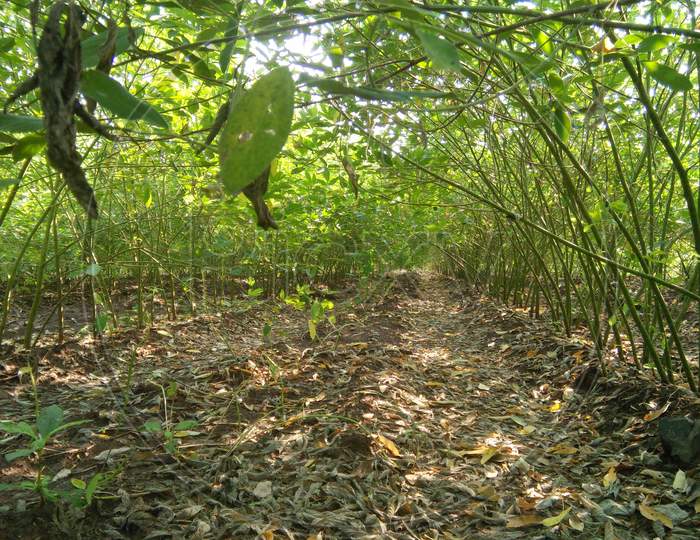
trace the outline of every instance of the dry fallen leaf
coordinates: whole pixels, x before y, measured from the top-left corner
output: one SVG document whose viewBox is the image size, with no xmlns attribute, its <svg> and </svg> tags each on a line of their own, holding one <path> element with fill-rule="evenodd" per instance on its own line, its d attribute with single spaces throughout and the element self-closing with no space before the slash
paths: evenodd
<svg viewBox="0 0 700 540">
<path fill-rule="evenodd" d="M 682 493 L 686 492 L 688 489 L 688 481 L 685 472 L 681 470 L 678 470 L 674 478 L 673 489 Z"/>
<path fill-rule="evenodd" d="M 499 452 L 500 448 L 501 447 L 488 447 L 484 452 L 480 461 L 481 465 L 485 464 L 491 459 Z"/>
<path fill-rule="evenodd" d="M 571 517 L 570 515 L 568 522 L 570 527 L 579 532 L 582 532 L 584 529 L 584 522 L 577 517 L 573 515 Z"/>
<path fill-rule="evenodd" d="M 673 524 L 672 520 L 668 516 L 654 508 L 643 503 L 639 504 L 639 512 L 646 518 L 652 521 L 657 521 L 661 523 L 668 528 L 673 528 Z"/>
<path fill-rule="evenodd" d="M 617 482 L 617 477 L 616 472 L 614 467 L 610 467 L 610 468 L 607 472 L 603 478 L 602 483 L 605 488 L 607 488 L 611 486 L 616 480 Z"/>
<path fill-rule="evenodd" d="M 397 446 L 394 442 L 383 435 L 380 434 L 376 436 L 376 440 L 394 457 L 400 457 L 401 453 Z"/>
<path fill-rule="evenodd" d="M 644 469 L 639 473 L 642 475 L 648 476 L 658 481 L 660 481 L 664 479 L 664 475 L 662 472 L 650 469 Z"/>
<path fill-rule="evenodd" d="M 526 511 L 533 510 L 537 504 L 537 500 L 529 500 L 522 497 L 517 497 L 516 501 L 519 511 Z"/>
<path fill-rule="evenodd" d="M 507 521 L 506 528 L 521 528 L 530 527 L 542 524 L 542 518 L 535 514 L 530 514 L 526 515 L 515 516 L 511 518 Z"/>
<path fill-rule="evenodd" d="M 572 455 L 577 453 L 578 449 L 569 445 L 561 443 L 549 448 L 547 451 L 547 453 L 558 455 Z"/>
<path fill-rule="evenodd" d="M 272 481 L 260 481 L 256 486 L 253 492 L 255 496 L 261 499 L 268 497 L 272 494 Z"/>
<path fill-rule="evenodd" d="M 670 405 L 670 401 L 663 406 L 659 409 L 650 412 L 644 415 L 644 420 L 648 422 L 652 421 L 658 418 L 665 413 L 668 409 Z"/>
<path fill-rule="evenodd" d="M 607 521 L 605 524 L 604 529 L 604 540 L 621 540 L 617 535 L 615 531 L 614 527 L 611 521 Z"/>
</svg>

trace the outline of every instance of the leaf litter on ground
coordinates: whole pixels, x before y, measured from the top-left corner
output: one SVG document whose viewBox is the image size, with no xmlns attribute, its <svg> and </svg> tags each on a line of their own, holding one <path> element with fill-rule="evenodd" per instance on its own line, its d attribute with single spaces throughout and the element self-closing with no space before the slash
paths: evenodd
<svg viewBox="0 0 700 540">
<path fill-rule="evenodd" d="M 605 375 L 598 369 L 593 383 L 576 385 L 595 364 L 586 336 L 560 337 L 542 322 L 474 293 L 460 294 L 457 283 L 422 273 L 418 290 L 386 289 L 361 303 L 346 301 L 336 305 L 336 328 L 319 329 L 319 340 L 310 341 L 304 313 L 262 302 L 252 309 L 202 315 L 183 321 L 157 323 L 150 331 L 114 333 L 98 344 L 76 342 L 43 357 L 38 389 L 42 402 L 62 404 L 68 418 L 89 419 L 88 424 L 61 436 L 46 454 L 47 467 L 65 482 L 99 471 L 110 475 L 110 482 L 98 491 L 95 504 L 80 516 L 63 512 L 61 528 L 108 538 L 196 537 L 201 538 L 601 538 L 642 539 L 673 534 L 673 538 L 694 538 L 700 524 L 700 487 L 696 469 L 681 470 L 661 458 L 653 424 L 660 416 L 698 407 L 698 399 L 658 385 L 612 357 Z M 32 420 L 28 385 L 11 375 L 21 360 L 8 360 L 0 386 L 0 408 L 4 418 Z M 29 495 L 21 507 L 15 494 L 0 493 L 0 507 L 10 524 L 26 526 L 36 502 Z M 24 479 L 32 477 L 29 465 L 4 466 L 3 474 Z M 168 447 L 164 434 L 180 423 L 188 428 L 174 432 L 175 446 Z M 2 454 L 13 448 L 14 440 L 3 441 Z M 263 327 L 273 319 L 273 330 L 263 337 Z M 23 530 L 39 530 L 39 521 Z"/>
</svg>

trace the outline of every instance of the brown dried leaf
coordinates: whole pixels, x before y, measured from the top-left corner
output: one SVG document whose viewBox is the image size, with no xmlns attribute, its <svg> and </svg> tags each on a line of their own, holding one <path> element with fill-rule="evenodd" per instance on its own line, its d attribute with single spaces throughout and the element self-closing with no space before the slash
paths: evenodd
<svg viewBox="0 0 700 540">
<path fill-rule="evenodd" d="M 382 435 L 378 434 L 375 439 L 394 457 L 400 457 L 401 453 L 397 446 L 393 441 Z"/>
<path fill-rule="evenodd" d="M 507 521 L 506 528 L 522 528 L 536 526 L 541 524 L 543 520 L 541 517 L 535 514 L 530 514 L 528 515 L 514 516 Z"/>
</svg>

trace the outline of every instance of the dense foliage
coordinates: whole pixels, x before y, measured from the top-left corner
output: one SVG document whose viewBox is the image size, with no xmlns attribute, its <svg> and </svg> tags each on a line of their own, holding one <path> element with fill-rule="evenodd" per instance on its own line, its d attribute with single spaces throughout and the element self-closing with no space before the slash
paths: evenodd
<svg viewBox="0 0 700 540">
<path fill-rule="evenodd" d="M 692 303 L 700 300 L 698 190 L 698 118 L 700 35 L 693 1 L 537 2 L 417 3 L 401 0 L 375 2 L 191 0 L 84 2 L 82 101 L 96 103 L 95 115 L 115 136 L 112 140 L 79 122 L 78 146 L 88 181 L 94 187 L 101 216 L 91 221 L 43 157 L 42 110 L 36 91 L 17 99 L 0 119 L 3 173 L 0 183 L 2 334 L 17 292 L 35 292 L 24 341 L 30 346 L 43 322 L 33 320 L 44 291 L 57 292 L 60 303 L 88 283 L 100 331 L 124 317 L 111 300 L 124 281 L 139 287 L 134 319 L 144 325 L 146 298 L 166 298 L 172 316 L 183 292 L 191 308 L 243 280 L 275 296 L 302 283 L 336 283 L 398 267 L 432 266 L 557 323 L 568 333 L 585 324 L 602 359 L 610 349 L 641 367 L 650 365 L 664 382 L 679 378 L 697 390 L 696 344 L 683 338 L 683 325 Z M 218 148 L 202 146 L 221 106 L 279 67 L 288 67 L 296 84 L 291 133 L 273 166 L 267 198 L 280 231 L 256 231 L 251 208 L 220 188 Z M 36 70 L 36 45 L 51 2 L 9 1 L 0 14 L 0 74 L 5 99 Z M 99 69 L 111 34 L 116 55 L 111 69 Z"/>
</svg>

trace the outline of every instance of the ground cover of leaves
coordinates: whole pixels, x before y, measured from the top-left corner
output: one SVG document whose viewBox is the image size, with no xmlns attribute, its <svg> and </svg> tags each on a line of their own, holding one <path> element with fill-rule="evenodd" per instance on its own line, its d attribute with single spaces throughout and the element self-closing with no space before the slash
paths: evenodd
<svg viewBox="0 0 700 540">
<path fill-rule="evenodd" d="M 0 538 L 321 538 L 458 539 L 572 538 L 605 539 L 697 538 L 700 525 L 700 485 L 698 469 L 684 470 L 665 460 L 655 433 L 659 416 L 698 410 L 700 401 L 675 388 L 661 387 L 622 364 L 606 372 L 592 367 L 590 349 L 584 338 L 560 338 L 546 325 L 476 294 L 460 294 L 457 283 L 422 273 L 416 288 L 386 286 L 363 303 L 338 302 L 335 327 L 319 327 L 320 340 L 310 340 L 305 313 L 267 303 L 175 322 L 160 322 L 146 332 L 118 331 L 98 343 L 76 340 L 41 357 L 38 393 L 42 405 L 60 404 L 69 419 L 88 420 L 58 437 L 45 453 L 45 473 L 61 486 L 101 472 L 108 479 L 87 511 L 64 505 L 41 508 L 32 494 L 0 491 Z M 23 356 L 14 354 L 0 369 L 0 418 L 33 422 L 32 385 L 16 376 Z M 0 465 L 1 483 L 32 478 L 36 462 L 20 460 Z M 183 421 L 173 438 L 178 448 L 167 451 L 163 432 L 143 429 L 149 421 L 168 430 Z M 0 454 L 20 447 L 20 436 L 0 438 Z M 264 323 L 272 322 L 272 333 L 263 339 Z"/>
</svg>

